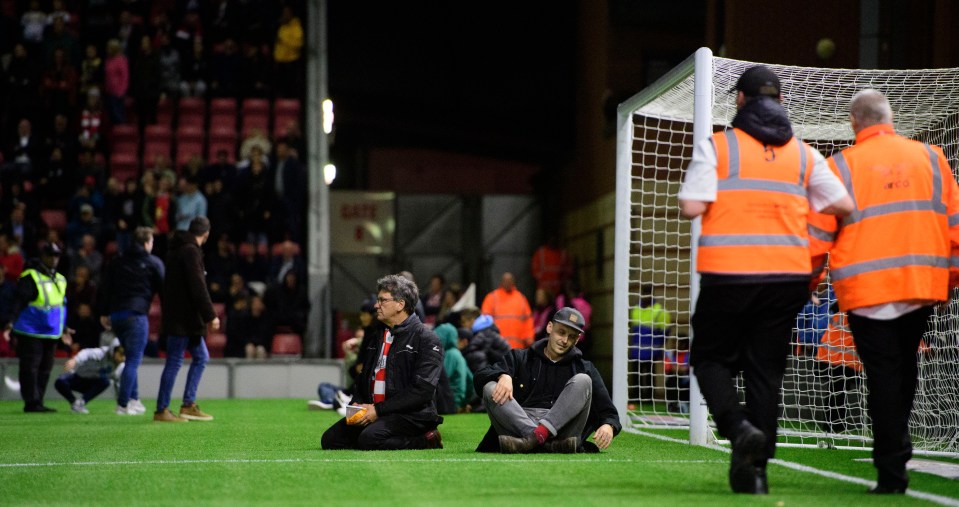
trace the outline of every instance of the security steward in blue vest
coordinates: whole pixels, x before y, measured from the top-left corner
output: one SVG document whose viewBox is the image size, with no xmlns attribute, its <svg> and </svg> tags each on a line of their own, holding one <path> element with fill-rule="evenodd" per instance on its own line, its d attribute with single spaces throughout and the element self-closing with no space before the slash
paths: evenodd
<svg viewBox="0 0 959 507">
<path fill-rule="evenodd" d="M 12 335 L 16 339 L 19 362 L 19 378 L 22 397 L 24 401 L 24 412 L 56 412 L 53 408 L 44 406 L 43 400 L 54 360 L 54 353 L 58 340 L 70 341 L 69 334 L 65 335 L 67 279 L 56 270 L 61 254 L 61 248 L 53 242 L 41 247 L 40 258 L 30 260 L 18 281 L 12 315 L 16 315 L 12 324 Z"/>
</svg>

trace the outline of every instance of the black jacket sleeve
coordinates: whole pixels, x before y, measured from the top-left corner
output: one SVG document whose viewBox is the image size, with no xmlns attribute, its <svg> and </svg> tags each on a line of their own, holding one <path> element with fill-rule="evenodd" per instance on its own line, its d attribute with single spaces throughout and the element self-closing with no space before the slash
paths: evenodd
<svg viewBox="0 0 959 507">
<path fill-rule="evenodd" d="M 609 424 L 613 429 L 614 435 L 618 435 L 622 428 L 618 412 L 613 403 L 608 391 L 600 374 L 591 363 L 587 365 L 587 370 L 592 380 L 593 387 L 589 418 L 585 427 L 582 440 L 584 441 L 603 424 Z"/>
<path fill-rule="evenodd" d="M 478 396 L 482 399 L 484 386 L 488 383 L 498 381 L 501 375 L 506 374 L 513 377 L 517 370 L 517 366 L 523 364 L 527 350 L 525 349 L 513 349 L 495 363 L 486 366 L 474 374 L 474 388 Z"/>
<path fill-rule="evenodd" d="M 189 291 L 199 313 L 205 322 L 210 323 L 216 316 L 206 283 L 202 257 L 202 251 L 198 248 L 184 248 L 181 260 L 185 265 L 187 276 L 187 283 L 189 286 Z"/>
</svg>

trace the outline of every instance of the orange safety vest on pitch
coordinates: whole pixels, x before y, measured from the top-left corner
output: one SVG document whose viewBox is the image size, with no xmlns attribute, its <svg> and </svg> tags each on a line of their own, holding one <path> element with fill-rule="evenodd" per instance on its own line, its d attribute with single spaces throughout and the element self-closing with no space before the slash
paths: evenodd
<svg viewBox="0 0 959 507">
<path fill-rule="evenodd" d="M 717 197 L 703 216 L 697 263 L 697 272 L 714 274 L 753 275 L 786 274 L 811 275 L 811 264 L 808 246 L 807 217 L 809 211 L 807 188 L 814 161 L 810 147 L 794 137 L 781 147 L 765 145 L 737 128 L 714 134 L 712 138 L 717 154 Z"/>
<path fill-rule="evenodd" d="M 535 332 L 533 322 L 531 309 L 526 298 L 518 289 L 508 292 L 501 288 L 497 288 L 486 296 L 483 302 L 481 310 L 483 314 L 491 315 L 503 338 L 514 348 L 525 348 L 532 344 Z"/>
<path fill-rule="evenodd" d="M 845 366 L 858 372 L 862 370 L 862 365 L 859 359 L 855 346 L 852 333 L 847 323 L 845 314 L 840 313 L 832 316 L 817 351 L 816 359 L 837 366 Z"/>
<path fill-rule="evenodd" d="M 830 273 L 839 304 L 845 311 L 892 302 L 946 301 L 949 295 L 950 277 L 959 274 L 959 252 L 954 245 L 959 244 L 959 188 L 941 149 L 896 135 L 891 124 L 871 126 L 858 133 L 855 145 L 831 157 L 828 161 L 833 171 L 840 177 L 855 205 L 854 212 L 839 222 L 834 218 L 815 215 L 810 220 L 810 232 L 815 237 L 810 254 L 818 256 L 828 249 Z"/>
</svg>

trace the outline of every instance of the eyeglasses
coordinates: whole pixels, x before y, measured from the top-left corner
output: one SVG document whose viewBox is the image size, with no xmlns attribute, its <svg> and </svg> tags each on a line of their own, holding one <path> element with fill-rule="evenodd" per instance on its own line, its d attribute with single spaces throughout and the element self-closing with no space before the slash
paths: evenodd
<svg viewBox="0 0 959 507">
<path fill-rule="evenodd" d="M 382 305 L 383 303 L 393 301 L 397 301 L 397 299 L 376 297 L 376 299 L 377 303 Z"/>
</svg>

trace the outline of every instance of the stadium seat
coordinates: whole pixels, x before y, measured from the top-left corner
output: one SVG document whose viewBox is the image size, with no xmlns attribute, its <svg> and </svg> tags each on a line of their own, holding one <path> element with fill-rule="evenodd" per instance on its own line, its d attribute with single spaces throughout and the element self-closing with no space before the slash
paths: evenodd
<svg viewBox="0 0 959 507">
<path fill-rule="evenodd" d="M 193 156 L 197 156 L 204 157 L 204 148 L 202 140 L 186 140 L 182 139 L 177 142 L 176 159 L 176 167 L 181 167 L 187 163 Z"/>
<path fill-rule="evenodd" d="M 154 140 L 147 137 L 144 142 L 143 160 L 149 163 L 155 159 L 157 155 L 163 155 L 168 159 L 172 159 L 172 146 L 169 139 L 163 140 Z"/>
<path fill-rule="evenodd" d="M 177 128 L 176 135 L 177 142 L 190 141 L 203 143 L 204 138 L 204 130 L 201 126 L 186 125 L 182 125 Z"/>
<path fill-rule="evenodd" d="M 243 138 L 249 137 L 251 132 L 255 129 L 262 131 L 264 135 L 269 136 L 270 131 L 269 118 L 267 115 L 244 115 L 242 119 L 242 129 L 241 129 Z"/>
<path fill-rule="evenodd" d="M 121 124 L 112 126 L 110 137 L 113 144 L 128 142 L 136 144 L 139 140 L 139 136 L 137 128 L 135 125 L 127 124 Z"/>
<path fill-rule="evenodd" d="M 210 130 L 221 128 L 235 131 L 237 126 L 237 109 L 235 100 L 224 98 L 216 98 L 211 101 L 210 120 Z"/>
<path fill-rule="evenodd" d="M 169 99 L 162 100 L 158 103 L 157 112 L 157 124 L 171 128 L 173 124 L 174 105 L 173 100 L 168 98 Z"/>
<path fill-rule="evenodd" d="M 270 107 L 269 100 L 260 98 L 245 98 L 242 103 L 242 115 L 268 115 Z"/>
<path fill-rule="evenodd" d="M 193 126 L 201 128 L 205 127 L 206 112 L 204 100 L 200 98 L 188 97 L 179 99 L 177 124 L 178 128 L 185 126 Z"/>
<path fill-rule="evenodd" d="M 145 127 L 144 134 L 144 142 L 159 141 L 163 141 L 170 142 L 172 139 L 172 131 L 169 125 L 157 124 L 155 125 L 149 125 Z"/>
<path fill-rule="evenodd" d="M 139 175 L 139 160 L 135 153 L 121 153 L 112 154 L 110 160 L 110 175 L 120 181 L 126 181 L 129 177 L 137 178 Z"/>
<path fill-rule="evenodd" d="M 272 245 L 270 252 L 272 257 L 277 257 L 282 255 L 285 242 L 279 242 Z M 300 255 L 301 249 L 299 244 L 290 242 L 294 247 L 294 255 Z"/>
<path fill-rule="evenodd" d="M 299 357 L 302 353 L 302 347 L 300 335 L 292 333 L 280 333 L 274 335 L 272 343 L 272 356 L 294 356 Z"/>
<path fill-rule="evenodd" d="M 291 120 L 300 121 L 301 104 L 298 99 L 277 99 L 274 103 L 273 124 L 273 133 L 274 137 L 278 137 L 286 135 L 287 127 Z"/>
<path fill-rule="evenodd" d="M 49 229 L 56 230 L 62 234 L 65 231 L 67 223 L 66 213 L 64 210 L 56 209 L 41 209 L 40 214 L 43 221 Z"/>
<path fill-rule="evenodd" d="M 227 342 L 227 338 L 225 334 L 221 332 L 212 332 L 207 335 L 205 339 L 210 358 L 223 358 Z"/>
</svg>

